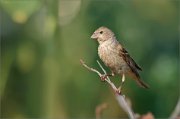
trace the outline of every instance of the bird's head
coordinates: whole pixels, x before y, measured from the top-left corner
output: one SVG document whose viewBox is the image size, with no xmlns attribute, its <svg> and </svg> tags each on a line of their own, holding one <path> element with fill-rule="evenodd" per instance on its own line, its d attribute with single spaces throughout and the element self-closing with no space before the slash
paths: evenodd
<svg viewBox="0 0 180 119">
<path fill-rule="evenodd" d="M 100 44 L 108 40 L 112 40 L 113 36 L 114 38 L 114 33 L 109 29 L 106 27 L 103 26 L 99 28 L 92 34 L 91 38 L 94 39 L 96 39 Z"/>
</svg>

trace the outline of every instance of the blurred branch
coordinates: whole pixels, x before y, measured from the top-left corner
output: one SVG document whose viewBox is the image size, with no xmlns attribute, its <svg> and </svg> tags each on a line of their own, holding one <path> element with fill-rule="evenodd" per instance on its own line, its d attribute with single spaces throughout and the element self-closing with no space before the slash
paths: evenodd
<svg viewBox="0 0 180 119">
<path fill-rule="evenodd" d="M 180 118 L 180 98 L 179 99 L 176 106 L 169 119 L 178 119 Z M 179 117 L 179 118 L 178 118 L 178 117 Z"/>
<path fill-rule="evenodd" d="M 119 94 L 117 90 L 118 90 L 116 86 L 115 86 L 113 82 L 111 82 L 110 78 L 107 76 L 105 79 L 105 80 L 111 87 L 114 91 L 115 93 L 116 98 L 118 102 L 118 103 L 122 108 L 128 115 L 130 119 L 135 119 L 134 113 L 131 108 L 128 104 L 125 99 L 125 96 L 120 93 Z M 98 60 L 97 62 L 98 64 L 102 70 L 103 70 L 104 74 L 101 73 L 97 70 L 86 65 L 84 61 L 82 60 L 80 60 L 81 64 L 90 71 L 97 73 L 99 76 L 99 77 L 103 77 L 102 76 L 107 74 L 105 70 L 99 62 Z"/>
<path fill-rule="evenodd" d="M 103 111 L 108 107 L 107 103 L 102 103 L 104 104 L 101 104 L 96 107 L 96 112 L 95 110 L 96 115 L 96 119 L 100 119 Z"/>
<path fill-rule="evenodd" d="M 142 115 L 136 114 L 136 118 L 139 119 L 155 119 L 153 114 L 151 112 L 147 112 L 149 113 Z"/>
</svg>

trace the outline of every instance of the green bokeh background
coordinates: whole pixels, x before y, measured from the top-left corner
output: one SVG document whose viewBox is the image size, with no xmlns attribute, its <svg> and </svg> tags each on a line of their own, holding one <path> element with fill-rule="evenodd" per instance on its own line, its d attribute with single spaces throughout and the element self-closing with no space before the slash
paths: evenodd
<svg viewBox="0 0 180 119">
<path fill-rule="evenodd" d="M 91 118 L 95 118 L 95 110 L 96 106 L 103 103 L 107 103 L 108 107 L 103 113 L 103 118 L 126 118 L 127 116 L 119 106 L 113 95 L 112 91 L 106 83 L 101 82 L 96 74 L 88 71 L 80 65 L 79 59 L 85 60 L 88 65 L 99 69 L 96 60 L 99 60 L 97 52 L 98 43 L 90 38 L 91 34 L 100 26 L 107 26 L 114 32 L 119 40 L 125 47 L 138 64 L 142 67 L 143 71 L 141 75 L 144 81 L 150 85 L 150 89 L 146 90 L 138 87 L 133 80 L 127 78 L 122 92 L 130 99 L 134 112 L 140 114 L 144 114 L 151 111 L 156 118 L 166 118 L 170 116 L 177 103 L 179 95 L 179 47 L 179 0 L 86 0 L 0 0 L 0 19 L 1 63 L 0 65 L 1 69 L 0 80 L 1 118 Z M 117 85 L 121 82 L 119 77 L 115 77 L 111 79 Z"/>
</svg>

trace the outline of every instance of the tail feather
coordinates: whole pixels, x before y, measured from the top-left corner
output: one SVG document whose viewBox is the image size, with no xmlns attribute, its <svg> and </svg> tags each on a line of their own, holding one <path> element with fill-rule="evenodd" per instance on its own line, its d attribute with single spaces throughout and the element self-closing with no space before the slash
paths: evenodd
<svg viewBox="0 0 180 119">
<path fill-rule="evenodd" d="M 141 80 L 139 74 L 137 73 L 129 72 L 129 76 L 133 78 L 137 83 L 139 86 L 147 89 L 149 88 L 148 84 L 147 84 L 143 81 Z"/>
<path fill-rule="evenodd" d="M 148 89 L 149 88 L 148 84 L 147 84 L 141 80 L 139 79 L 136 80 L 136 81 L 138 85 L 144 88 Z"/>
</svg>

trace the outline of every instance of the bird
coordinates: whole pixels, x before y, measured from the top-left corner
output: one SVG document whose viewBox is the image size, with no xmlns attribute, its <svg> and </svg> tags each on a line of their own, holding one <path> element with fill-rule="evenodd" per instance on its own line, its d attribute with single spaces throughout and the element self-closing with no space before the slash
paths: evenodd
<svg viewBox="0 0 180 119">
<path fill-rule="evenodd" d="M 112 73 L 104 75 L 100 78 L 103 80 L 109 76 L 113 76 L 118 75 L 122 76 L 122 79 L 120 87 L 118 88 L 118 92 L 121 92 L 122 85 L 123 85 L 125 81 L 125 77 L 128 76 L 136 81 L 139 86 L 147 89 L 149 88 L 148 84 L 141 80 L 141 78 L 139 74 L 139 71 L 142 71 L 141 67 L 133 60 L 127 51 L 120 43 L 116 38 L 115 34 L 108 28 L 104 26 L 102 26 L 95 30 L 91 37 L 91 39 L 95 39 L 99 43 L 98 50 L 98 54 L 103 63 L 109 68 L 110 68 L 111 72 Z"/>
</svg>

